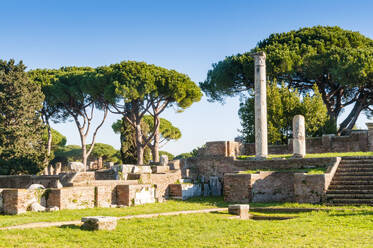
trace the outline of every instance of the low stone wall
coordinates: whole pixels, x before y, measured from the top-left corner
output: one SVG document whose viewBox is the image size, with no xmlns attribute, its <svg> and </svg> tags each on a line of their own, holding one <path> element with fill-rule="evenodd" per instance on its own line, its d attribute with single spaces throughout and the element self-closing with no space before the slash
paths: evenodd
<svg viewBox="0 0 373 248">
<path fill-rule="evenodd" d="M 95 196 L 95 186 L 88 186 L 86 187 L 69 187 L 58 189 L 50 189 L 48 194 L 47 201 L 47 206 L 56 206 L 60 209 L 73 209 L 94 208 L 96 199 Z"/>
<path fill-rule="evenodd" d="M 180 164 L 183 178 L 191 178 L 194 180 L 201 180 L 202 176 L 207 182 L 211 176 L 215 177 L 216 176 L 221 180 L 225 173 L 231 173 L 240 171 L 262 169 L 296 169 L 314 167 L 327 167 L 334 164 L 338 158 L 315 158 L 299 159 L 295 158 L 287 159 L 254 160 L 238 160 L 233 157 L 207 156 L 202 157 L 195 157 L 181 160 Z"/>
<path fill-rule="evenodd" d="M 47 188 L 60 188 L 63 186 L 60 182 L 60 177 L 57 175 L 45 176 L 23 175 L 22 176 L 16 175 L 7 175 L 5 176 L 1 175 L 0 178 L 0 188 L 14 188 L 25 189 L 29 187 L 30 185 L 35 184 L 40 184 Z"/>
<path fill-rule="evenodd" d="M 147 184 L 142 184 L 140 185 L 118 185 L 116 189 L 117 195 L 117 201 L 118 205 L 122 205 L 129 206 L 142 204 L 147 203 L 154 203 L 155 201 L 155 189 L 153 185 Z"/>
<path fill-rule="evenodd" d="M 139 181 L 140 183 L 145 184 L 150 184 L 154 185 L 156 189 L 156 193 L 155 198 L 156 196 L 157 201 L 161 202 L 168 197 L 169 185 L 175 183 L 182 178 L 181 175 L 181 171 L 179 170 L 172 170 L 166 173 L 150 174 L 141 174 Z"/>
<path fill-rule="evenodd" d="M 46 190 L 38 190 L 16 189 L 2 189 L 0 193 L 3 202 L 2 203 L 2 212 L 6 214 L 18 214 L 25 213 L 28 209 L 29 206 L 34 202 L 40 202 L 42 194 L 43 195 L 45 191 Z"/>
<path fill-rule="evenodd" d="M 224 184 L 223 189 L 224 201 L 230 202 L 243 203 L 248 203 L 252 201 L 251 184 L 251 178 L 252 174 L 243 174 L 231 173 L 227 173 L 224 177 Z"/>
<path fill-rule="evenodd" d="M 312 137 L 306 138 L 306 153 L 314 153 L 337 152 L 350 152 L 369 151 L 373 151 L 371 145 L 373 137 L 373 133 L 366 130 L 360 130 L 358 131 L 354 131 L 348 136 L 323 135 L 322 137 Z M 293 154 L 293 140 L 290 138 L 288 144 L 284 145 L 269 145 L 268 150 L 269 154 Z M 243 144 L 241 149 L 242 155 L 255 155 L 255 143 L 250 143 L 248 144 Z"/>
<path fill-rule="evenodd" d="M 174 198 L 178 198 L 184 200 L 188 199 L 192 197 L 198 197 L 203 195 L 203 185 L 200 183 L 196 184 L 188 183 L 184 183 L 180 184 L 173 184 L 169 185 L 169 193 L 170 197 Z"/>
<path fill-rule="evenodd" d="M 262 172 L 255 174 L 250 174 L 228 173 L 224 175 L 224 200 L 230 202 L 244 203 L 253 202 L 287 202 L 310 203 L 319 203 L 325 201 L 325 194 L 338 167 L 341 158 L 336 158 L 333 164 L 329 165 L 325 174 L 308 175 L 304 173 L 282 172 Z"/>
</svg>

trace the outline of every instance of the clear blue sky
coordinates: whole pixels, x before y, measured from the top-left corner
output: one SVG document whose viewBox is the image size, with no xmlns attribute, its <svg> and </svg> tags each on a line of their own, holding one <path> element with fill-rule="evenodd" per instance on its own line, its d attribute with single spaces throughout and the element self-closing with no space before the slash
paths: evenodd
<svg viewBox="0 0 373 248">
<path fill-rule="evenodd" d="M 345 29 L 357 31 L 373 39 L 373 1 L 329 0 L 317 1 L 227 1 L 194 0 L 182 1 L 177 0 L 169 1 L 92 1 L 67 1 L 40 1 L 8 1 L 2 0 L 0 7 L 1 11 L 0 40 L 0 59 L 22 59 L 29 69 L 40 68 L 56 68 L 69 65 L 84 66 L 96 66 L 114 63 L 124 60 L 134 60 L 143 61 L 179 71 L 187 74 L 197 83 L 205 79 L 207 70 L 211 68 L 211 64 L 235 53 L 248 51 L 259 41 L 276 32 L 284 32 L 306 26 L 323 25 L 337 25 Z M 208 103 L 205 98 L 180 115 L 171 109 L 163 115 L 182 130 L 183 136 L 179 141 L 170 143 L 164 149 L 176 154 L 191 151 L 194 147 L 203 145 L 206 141 L 219 140 L 232 140 L 238 133 L 240 126 L 237 113 L 239 102 L 238 98 L 227 99 L 226 104 Z M 114 145 L 119 149 L 119 136 L 112 132 L 111 125 L 118 117 L 111 114 L 99 134 L 97 141 Z M 55 128 L 67 136 L 69 144 L 80 144 L 77 129 L 72 123 L 54 125 Z M 359 118 L 358 126 L 364 128 L 365 118 Z"/>
</svg>

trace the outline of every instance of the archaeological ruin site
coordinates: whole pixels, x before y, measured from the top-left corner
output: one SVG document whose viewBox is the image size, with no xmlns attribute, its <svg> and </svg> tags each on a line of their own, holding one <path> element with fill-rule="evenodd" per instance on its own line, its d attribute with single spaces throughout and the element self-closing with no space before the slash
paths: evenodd
<svg viewBox="0 0 373 248">
<path fill-rule="evenodd" d="M 22 247 L 55 248 L 104 248 L 109 247 L 150 248 L 216 248 L 298 248 L 373 247 L 373 14 L 373 2 L 357 0 L 321 1 L 112 1 L 29 1 L 1 1 L 0 78 L 0 248 Z"/>
<path fill-rule="evenodd" d="M 63 166 L 59 163 L 46 167 L 42 175 L 20 175 L 0 176 L 0 210 L 5 214 L 20 214 L 29 211 L 55 211 L 65 209 L 76 209 L 100 207 L 109 208 L 131 206 L 149 203 L 162 202 L 168 199 L 186 200 L 192 197 L 224 196 L 224 201 L 233 203 L 270 202 L 323 203 L 333 205 L 373 204 L 372 185 L 373 157 L 331 157 L 305 158 L 306 153 L 373 151 L 373 124 L 368 123 L 369 130 L 353 132 L 348 136 L 341 137 L 330 135 L 324 135 L 319 138 L 305 138 L 305 121 L 302 115 L 295 116 L 293 122 L 293 136 L 288 145 L 267 146 L 266 82 L 265 53 L 254 54 L 255 62 L 255 144 L 248 144 L 232 141 L 223 141 L 207 142 L 204 148 L 200 149 L 196 157 L 169 161 L 166 155 L 161 156 L 160 162 L 142 166 L 127 164 L 92 164 L 92 168 L 85 169 L 81 164 L 73 162 Z M 268 158 L 268 154 L 289 154 L 294 154 L 289 158 Z M 314 168 L 322 169 L 323 173 L 309 175 L 306 171 Z M 256 155 L 245 159 L 240 159 L 241 155 Z"/>
</svg>

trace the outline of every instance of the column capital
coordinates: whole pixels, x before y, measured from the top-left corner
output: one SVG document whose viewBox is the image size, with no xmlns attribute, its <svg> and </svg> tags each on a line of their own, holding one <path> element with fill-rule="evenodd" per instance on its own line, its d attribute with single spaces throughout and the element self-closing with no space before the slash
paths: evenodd
<svg viewBox="0 0 373 248">
<path fill-rule="evenodd" d="M 255 63 L 255 65 L 263 66 L 265 65 L 266 55 L 264 52 L 256 52 L 258 53 L 254 53 L 251 55 L 254 59 Z"/>
</svg>

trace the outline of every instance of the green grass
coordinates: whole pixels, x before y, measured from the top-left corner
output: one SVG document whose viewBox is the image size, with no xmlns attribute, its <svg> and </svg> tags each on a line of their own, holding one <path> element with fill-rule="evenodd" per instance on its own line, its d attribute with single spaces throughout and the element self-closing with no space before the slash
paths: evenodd
<svg viewBox="0 0 373 248">
<path fill-rule="evenodd" d="M 0 215 L 0 227 L 3 227 L 38 222 L 51 222 L 64 221 L 79 220 L 83 217 L 88 216 L 121 216 L 156 213 L 168 212 L 186 210 L 195 210 L 202 209 L 227 207 L 231 203 L 224 202 L 222 197 L 196 197 L 198 198 L 193 198 L 186 201 L 171 200 L 161 203 L 147 204 L 138 206 L 122 208 L 97 208 L 73 210 L 64 210 L 53 212 L 29 212 L 18 215 Z M 286 208 L 336 208 L 322 205 L 290 203 L 250 203 L 250 207 L 263 207 Z M 351 208 L 361 210 L 373 210 L 373 207 L 354 207 L 348 206 L 347 209 Z"/>
<path fill-rule="evenodd" d="M 81 231 L 78 226 L 59 227 L 35 229 L 0 231 L 0 247 L 140 247 L 266 247 L 373 247 L 373 210 L 364 210 L 362 211 L 348 211 L 318 212 L 290 214 L 298 218 L 287 220 L 249 220 L 229 219 L 230 215 L 223 213 L 200 214 L 171 216 L 165 216 L 149 219 L 135 219 L 119 221 L 116 231 Z"/>
<path fill-rule="evenodd" d="M 259 173 L 259 171 L 266 171 L 285 172 L 293 172 L 297 173 L 316 174 L 323 174 L 325 173 L 327 168 L 325 167 L 317 167 L 313 168 L 309 168 L 293 169 L 269 169 L 251 170 L 241 171 L 238 173 L 243 174 L 252 174 Z"/>
<path fill-rule="evenodd" d="M 314 158 L 333 157 L 339 157 L 358 156 L 373 156 L 373 152 L 345 152 L 343 153 L 320 153 L 310 154 L 306 154 L 305 158 Z M 292 154 L 270 154 L 268 157 L 268 159 L 277 158 L 285 158 L 285 159 L 293 157 L 292 156 Z M 241 155 L 243 156 L 238 156 L 237 159 L 245 160 L 246 159 L 254 158 L 256 156 L 254 155 Z"/>
<path fill-rule="evenodd" d="M 223 207 L 227 207 L 229 204 L 224 202 L 222 197 L 210 197 L 204 198 L 196 198 L 185 201 L 170 200 L 162 203 L 157 203 L 121 208 L 94 208 L 74 210 L 64 210 L 53 212 L 29 212 L 18 215 L 0 215 L 0 227 L 16 225 L 37 222 L 53 222 L 62 221 L 79 220 L 83 217 L 88 216 L 121 216 L 143 214 L 157 213 L 187 210 L 193 210 Z"/>
</svg>

